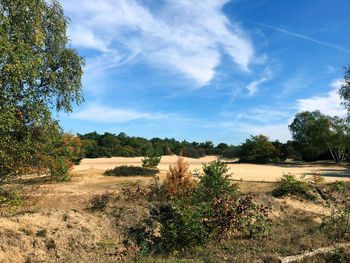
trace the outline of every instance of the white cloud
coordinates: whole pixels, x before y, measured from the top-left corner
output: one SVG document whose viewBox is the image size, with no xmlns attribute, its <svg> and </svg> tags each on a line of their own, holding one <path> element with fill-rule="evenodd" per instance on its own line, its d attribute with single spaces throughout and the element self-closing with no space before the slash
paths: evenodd
<svg viewBox="0 0 350 263">
<path fill-rule="evenodd" d="M 269 137 L 270 140 L 278 140 L 282 142 L 286 142 L 286 141 L 291 139 L 290 131 L 289 131 L 287 122 L 283 123 L 273 124 L 251 124 L 246 122 L 240 121 L 235 122 L 233 121 L 229 122 L 225 121 L 225 122 L 216 123 L 216 127 L 220 127 L 222 129 L 236 133 L 240 133 L 245 135 L 247 139 L 249 135 L 257 135 L 262 134 Z"/>
<path fill-rule="evenodd" d="M 259 80 L 257 80 L 253 81 L 246 86 L 246 88 L 249 92 L 248 95 L 251 96 L 255 95 L 258 91 L 259 85 L 260 85 L 265 82 L 270 80 L 272 77 L 272 73 L 270 69 L 268 67 L 264 72 L 264 76 Z"/>
<path fill-rule="evenodd" d="M 71 118 L 79 120 L 83 120 L 87 121 L 103 123 L 117 123 L 126 122 L 143 119 L 150 120 L 155 120 L 167 118 L 169 117 L 165 115 L 160 113 L 145 113 L 132 110 L 122 109 L 117 109 L 103 106 L 99 105 L 90 105 L 86 108 L 78 112 L 71 114 Z"/>
<path fill-rule="evenodd" d="M 330 85 L 330 87 L 337 89 L 340 89 L 342 85 L 345 85 L 345 83 L 344 79 L 337 79 L 333 81 Z"/>
<path fill-rule="evenodd" d="M 320 112 L 327 115 L 336 116 L 343 116 L 346 114 L 346 110 L 344 108 L 341 104 L 341 100 L 338 91 L 341 86 L 343 82 L 341 79 L 338 79 L 333 81 L 330 85 L 333 89 L 324 96 L 315 96 L 310 98 L 304 99 L 299 99 L 297 102 L 297 109 L 300 111 L 309 111 L 320 110 Z"/>
<path fill-rule="evenodd" d="M 257 109 L 253 109 L 246 112 L 240 113 L 237 115 L 237 119 L 240 120 L 252 120 L 256 121 L 260 123 L 269 123 L 284 120 L 290 116 L 290 112 L 281 111 L 265 108 L 255 108 Z"/>
<path fill-rule="evenodd" d="M 289 131 L 288 127 L 288 123 L 284 123 L 286 124 L 267 125 L 263 126 L 250 126 L 250 132 L 254 135 L 262 134 L 268 136 L 270 140 L 278 140 L 282 142 L 285 142 L 291 139 L 290 131 Z"/>
<path fill-rule="evenodd" d="M 254 49 L 249 38 L 239 25 L 231 23 L 223 13 L 222 8 L 229 0 L 199 0 L 195 1 L 183 0 L 164 0 L 157 9 L 147 7 L 145 2 L 133 0 L 63 0 L 62 4 L 67 14 L 72 20 L 69 33 L 74 45 L 96 50 L 102 53 L 103 58 L 96 58 L 97 62 L 104 61 L 97 65 L 106 68 L 117 66 L 127 62 L 136 57 L 140 57 L 150 64 L 183 74 L 184 76 L 193 80 L 200 86 L 207 84 L 215 76 L 215 68 L 220 62 L 221 50 L 225 51 L 242 70 L 249 71 L 249 65 L 254 59 Z"/>
<path fill-rule="evenodd" d="M 258 90 L 258 86 L 265 82 L 266 80 L 267 82 L 267 78 L 265 77 L 263 77 L 263 78 L 259 80 L 253 81 L 252 82 L 248 84 L 246 88 L 247 88 L 249 92 L 248 95 L 251 96 L 255 95 L 256 94 Z"/>
</svg>

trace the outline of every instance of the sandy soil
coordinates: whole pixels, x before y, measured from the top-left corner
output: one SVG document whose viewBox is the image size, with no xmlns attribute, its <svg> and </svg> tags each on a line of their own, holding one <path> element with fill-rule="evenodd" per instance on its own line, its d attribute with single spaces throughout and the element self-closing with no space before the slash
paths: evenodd
<svg viewBox="0 0 350 263">
<path fill-rule="evenodd" d="M 115 262 L 115 254 L 116 248 L 102 245 L 109 242 L 117 245 L 121 240 L 121 223 L 135 221 L 142 212 L 139 207 L 130 206 L 125 214 L 129 217 L 123 218 L 118 221 L 113 217 L 109 217 L 90 210 L 92 196 L 108 192 L 118 193 L 122 187 L 140 184 L 145 185 L 152 179 L 148 177 L 112 177 L 103 175 L 104 170 L 121 165 L 133 165 L 141 166 L 141 157 L 136 158 L 112 158 L 84 159 L 80 165 L 75 166 L 71 182 L 59 183 L 41 183 L 34 177 L 33 181 L 20 179 L 17 183 L 27 192 L 29 200 L 34 200 L 33 205 L 24 205 L 12 215 L 0 217 L 0 262 L 32 262 Z M 349 171 L 347 167 L 331 165 L 326 163 L 307 164 L 303 163 L 291 163 L 267 165 L 242 164 L 230 162 L 229 167 L 233 174 L 231 178 L 244 181 L 238 181 L 241 191 L 246 193 L 251 192 L 255 193 L 257 201 L 276 208 L 271 215 L 278 218 L 282 214 L 280 207 L 291 207 L 298 210 L 319 215 L 330 213 L 324 205 L 305 202 L 290 198 L 280 199 L 275 199 L 263 193 L 272 190 L 274 186 L 272 182 L 289 172 L 298 175 L 309 174 L 316 170 L 326 177 L 326 181 L 342 180 L 350 181 Z M 202 168 L 202 164 L 217 159 L 214 155 L 199 159 L 186 158 L 192 170 Z M 177 160 L 177 156 L 165 156 L 158 167 L 161 169 L 160 177 L 164 178 L 169 166 Z"/>
<path fill-rule="evenodd" d="M 326 162 L 310 163 L 303 163 L 289 162 L 278 164 L 261 165 L 257 164 L 235 163 L 234 161 L 230 161 L 228 165 L 232 174 L 232 179 L 247 181 L 253 181 L 272 182 L 278 180 L 285 173 L 290 173 L 299 176 L 305 175 L 309 176 L 316 171 L 325 177 L 325 182 L 330 182 L 338 180 L 346 181 L 350 181 L 350 171 L 348 167 L 335 165 Z M 111 158 L 83 159 L 80 165 L 74 167 L 74 171 L 78 172 L 93 169 L 102 170 L 111 169 L 117 166 L 128 165 L 141 166 L 142 162 L 141 161 L 142 157 L 129 158 L 117 157 L 113 157 Z M 185 158 L 186 161 L 190 163 L 190 170 L 198 169 L 201 170 L 203 164 L 217 159 L 217 156 L 208 156 L 199 159 Z M 177 156 L 163 156 L 158 168 L 164 172 L 168 170 L 169 165 L 175 163 L 177 159 Z"/>
</svg>

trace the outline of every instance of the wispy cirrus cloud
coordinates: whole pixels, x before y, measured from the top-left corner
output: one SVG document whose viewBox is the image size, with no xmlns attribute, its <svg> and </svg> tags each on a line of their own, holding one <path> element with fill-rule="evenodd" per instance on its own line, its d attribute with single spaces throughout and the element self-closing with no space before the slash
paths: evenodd
<svg viewBox="0 0 350 263">
<path fill-rule="evenodd" d="M 285 29 L 269 25 L 260 23 L 256 23 L 257 25 L 270 29 L 295 37 L 309 41 L 314 43 L 328 47 L 333 48 L 350 53 L 350 49 L 342 47 L 342 46 L 335 44 L 323 41 L 318 40 L 305 35 L 300 34 L 286 30 Z"/>
<path fill-rule="evenodd" d="M 193 80 L 200 86 L 205 85 L 211 81 L 215 74 L 215 69 L 221 61 L 222 50 L 227 53 L 236 64 L 244 71 L 249 71 L 249 66 L 254 60 L 254 48 L 248 35 L 239 25 L 229 21 L 221 9 L 229 0 L 220 0 L 216 1 L 208 0 L 195 1 L 183 0 L 165 0 L 157 8 L 147 6 L 148 1 L 125 0 L 63 0 L 62 3 L 65 10 L 72 19 L 69 33 L 74 45 L 101 52 L 94 59 L 86 61 L 88 65 L 94 63 L 103 68 L 111 68 L 131 61 L 136 58 L 141 59 L 156 67 L 161 67 L 182 75 L 186 78 Z"/>
<path fill-rule="evenodd" d="M 258 92 L 259 86 L 260 85 L 267 81 L 271 80 L 272 76 L 272 73 L 270 69 L 268 67 L 264 72 L 263 77 L 257 80 L 255 80 L 249 83 L 246 87 L 246 88 L 248 91 L 248 95 L 251 96 L 255 95 Z"/>
<path fill-rule="evenodd" d="M 82 120 L 91 122 L 104 123 L 118 123 L 129 122 L 135 120 L 154 120 L 165 119 L 170 117 L 170 115 L 166 115 L 161 113 L 142 112 L 133 110 L 117 108 L 113 108 L 96 104 L 91 104 L 93 105 L 89 105 L 84 109 L 72 114 L 71 117 L 73 119 Z"/>
</svg>

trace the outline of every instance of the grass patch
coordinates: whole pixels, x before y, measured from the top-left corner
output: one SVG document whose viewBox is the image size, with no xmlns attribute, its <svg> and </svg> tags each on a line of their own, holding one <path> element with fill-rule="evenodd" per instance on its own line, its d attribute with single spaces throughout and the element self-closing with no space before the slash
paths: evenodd
<svg viewBox="0 0 350 263">
<path fill-rule="evenodd" d="M 284 174 L 282 178 L 277 182 L 277 187 L 272 191 L 272 195 L 275 197 L 281 197 L 289 194 L 294 195 L 302 195 L 308 197 L 307 191 L 311 189 L 311 187 L 310 183 L 305 180 L 296 178 L 295 175 L 288 173 L 289 174 Z M 310 199 L 312 198 L 307 198 Z"/>
<path fill-rule="evenodd" d="M 117 167 L 113 168 L 115 169 L 106 170 L 104 174 L 104 175 L 109 176 L 116 176 L 120 177 L 133 176 L 153 176 L 160 172 L 159 171 L 158 169 L 145 167 L 129 166 L 121 166 Z"/>
</svg>

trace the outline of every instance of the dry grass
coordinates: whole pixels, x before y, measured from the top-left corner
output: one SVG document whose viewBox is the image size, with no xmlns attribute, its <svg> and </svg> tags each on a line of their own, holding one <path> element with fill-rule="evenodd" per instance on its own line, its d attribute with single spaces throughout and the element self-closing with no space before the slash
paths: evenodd
<svg viewBox="0 0 350 263">
<path fill-rule="evenodd" d="M 72 182 L 58 183 L 51 183 L 44 179 L 31 178 L 14 181 L 9 185 L 3 185 L 4 189 L 19 188 L 23 192 L 24 198 L 21 206 L 11 211 L 5 212 L 0 218 L 0 262 L 117 262 L 117 253 L 122 250 L 123 230 L 140 222 L 148 215 L 147 206 L 151 204 L 144 199 L 128 201 L 120 194 L 123 187 L 130 187 L 145 186 L 151 182 L 152 178 L 142 177 L 115 177 L 103 176 L 103 169 L 82 169 L 74 174 Z M 325 207 L 325 201 L 319 192 L 326 196 L 333 207 L 350 203 L 350 183 L 338 184 L 324 184 L 318 185 L 319 191 L 315 190 L 316 200 L 312 201 L 289 197 L 277 199 L 268 194 L 274 187 L 274 183 L 253 181 L 253 182 L 244 181 L 238 181 L 242 193 L 251 193 L 256 203 L 266 205 L 272 209 L 271 215 L 275 221 L 282 225 L 274 225 L 272 229 L 275 238 L 270 241 L 254 241 L 239 238 L 218 243 L 212 243 L 204 247 L 192 249 L 183 254 L 167 256 L 163 255 L 151 255 L 132 260 L 143 262 L 264 262 L 276 262 L 279 255 L 291 255 L 308 249 L 327 246 L 335 242 L 331 235 L 322 229 L 322 216 L 330 212 Z M 107 192 L 113 192 L 121 198 L 112 198 L 106 202 L 106 206 L 99 210 L 90 210 L 92 196 L 101 195 Z M 190 169 L 200 165 L 202 159 L 190 164 Z M 162 181 L 166 178 L 166 171 L 162 170 L 159 175 Z M 318 258 L 315 262 L 328 262 Z M 284 168 L 279 167 L 280 177 Z M 306 167 L 312 171 L 315 167 Z M 333 179 L 340 181 L 341 177 Z M 236 168 L 236 163 L 231 165 Z"/>
</svg>

